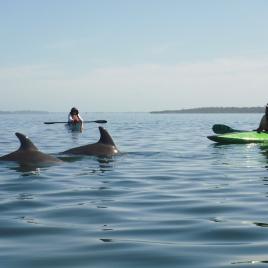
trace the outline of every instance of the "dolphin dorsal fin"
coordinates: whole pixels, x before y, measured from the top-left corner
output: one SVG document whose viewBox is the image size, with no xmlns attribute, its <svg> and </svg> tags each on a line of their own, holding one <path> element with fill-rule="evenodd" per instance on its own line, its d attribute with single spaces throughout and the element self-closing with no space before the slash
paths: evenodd
<svg viewBox="0 0 268 268">
<path fill-rule="evenodd" d="M 20 148 L 18 149 L 21 150 L 33 150 L 38 151 L 38 149 L 32 142 L 28 137 L 23 134 L 19 133 L 15 133 L 15 134 L 19 140 L 21 144 Z"/>
<path fill-rule="evenodd" d="M 115 146 L 114 142 L 110 135 L 103 127 L 99 127 L 100 134 L 100 138 L 98 142 L 99 143 L 110 145 L 111 145 Z"/>
</svg>

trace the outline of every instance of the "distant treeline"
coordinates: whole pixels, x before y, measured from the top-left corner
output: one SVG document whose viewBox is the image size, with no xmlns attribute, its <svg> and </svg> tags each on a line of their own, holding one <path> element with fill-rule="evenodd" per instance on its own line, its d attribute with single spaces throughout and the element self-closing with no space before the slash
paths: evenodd
<svg viewBox="0 0 268 268">
<path fill-rule="evenodd" d="M 40 114 L 49 113 L 46 111 L 34 111 L 28 110 L 30 111 L 26 110 L 21 110 L 23 111 L 0 111 L 0 115 L 3 114 Z"/>
<path fill-rule="evenodd" d="M 175 113 L 264 113 L 265 110 L 264 107 L 204 107 L 202 108 L 193 108 L 189 109 L 173 110 L 153 111 L 150 113 L 172 114 Z"/>
</svg>

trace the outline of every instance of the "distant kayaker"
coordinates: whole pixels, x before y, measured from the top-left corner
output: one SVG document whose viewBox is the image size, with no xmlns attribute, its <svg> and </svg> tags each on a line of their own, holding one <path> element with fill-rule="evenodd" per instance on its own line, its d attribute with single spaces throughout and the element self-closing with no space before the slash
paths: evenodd
<svg viewBox="0 0 268 268">
<path fill-rule="evenodd" d="M 83 120 L 79 113 L 78 109 L 74 107 L 73 107 L 70 112 L 68 116 L 68 123 L 71 124 L 75 124 L 73 125 L 80 124 L 81 124 L 81 131 L 83 127 Z"/>
<path fill-rule="evenodd" d="M 259 126 L 256 130 L 257 132 L 268 131 L 268 104 L 267 104 L 265 109 L 265 113 L 262 118 L 260 122 Z"/>
</svg>

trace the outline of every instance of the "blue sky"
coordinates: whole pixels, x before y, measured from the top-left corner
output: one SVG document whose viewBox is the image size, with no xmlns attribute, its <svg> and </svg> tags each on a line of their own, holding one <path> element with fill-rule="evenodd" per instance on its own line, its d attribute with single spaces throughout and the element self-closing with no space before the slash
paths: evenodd
<svg viewBox="0 0 268 268">
<path fill-rule="evenodd" d="M 258 106 L 267 104 L 268 72 L 268 39 L 267 35 L 268 23 L 268 1 L 262 0 L 175 0 L 45 0 L 0 0 L 0 76 L 1 110 L 19 110 L 23 109 L 57 111 L 68 111 L 70 107 L 77 106 L 82 111 L 97 112 L 144 111 L 212 106 Z"/>
</svg>

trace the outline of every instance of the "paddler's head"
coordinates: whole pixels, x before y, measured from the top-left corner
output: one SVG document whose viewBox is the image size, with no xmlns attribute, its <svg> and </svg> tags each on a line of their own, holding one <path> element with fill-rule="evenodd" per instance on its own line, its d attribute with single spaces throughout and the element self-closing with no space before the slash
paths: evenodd
<svg viewBox="0 0 268 268">
<path fill-rule="evenodd" d="M 79 112 L 77 108 L 73 107 L 70 112 L 71 115 L 78 115 Z"/>
</svg>

